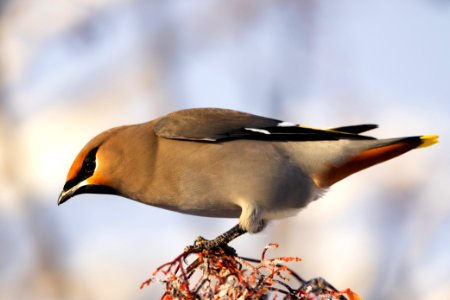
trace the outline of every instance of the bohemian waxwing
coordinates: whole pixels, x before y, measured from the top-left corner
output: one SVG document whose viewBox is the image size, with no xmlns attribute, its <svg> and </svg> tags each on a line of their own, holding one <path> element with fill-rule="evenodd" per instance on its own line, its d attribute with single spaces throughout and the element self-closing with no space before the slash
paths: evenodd
<svg viewBox="0 0 450 300">
<path fill-rule="evenodd" d="M 377 139 L 360 133 L 376 128 L 376 125 L 360 125 L 321 130 L 232 110 L 212 108 L 197 108 L 178 111 L 146 123 L 112 128 L 95 137 L 81 150 L 70 168 L 66 182 L 57 202 L 61 204 L 73 196 L 84 193 L 116 194 L 147 204 L 183 213 L 201 216 L 228 218 L 239 218 L 239 224 L 210 242 L 203 242 L 202 247 L 208 248 L 227 243 L 244 232 L 256 233 L 261 231 L 269 220 L 293 216 L 310 202 L 319 198 L 334 183 L 356 172 L 395 157 L 415 148 L 425 147 L 437 143 L 438 136 L 419 136 L 384 139 Z"/>
</svg>

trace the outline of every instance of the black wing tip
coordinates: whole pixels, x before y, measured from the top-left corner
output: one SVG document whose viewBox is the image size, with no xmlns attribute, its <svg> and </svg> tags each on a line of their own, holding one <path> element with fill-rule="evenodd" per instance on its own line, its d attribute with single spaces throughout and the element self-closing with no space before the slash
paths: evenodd
<svg viewBox="0 0 450 300">
<path fill-rule="evenodd" d="M 358 134 L 371 130 L 375 129 L 379 127 L 377 124 L 360 124 L 358 125 L 354 125 L 338 127 L 330 129 L 330 130 L 354 134 Z"/>
</svg>

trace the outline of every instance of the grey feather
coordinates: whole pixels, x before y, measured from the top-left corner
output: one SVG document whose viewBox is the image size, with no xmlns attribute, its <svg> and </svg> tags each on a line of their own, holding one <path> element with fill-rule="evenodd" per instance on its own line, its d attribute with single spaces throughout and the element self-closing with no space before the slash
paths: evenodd
<svg viewBox="0 0 450 300">
<path fill-rule="evenodd" d="M 359 139 L 363 140 L 374 139 L 371 137 L 357 134 L 358 131 L 363 131 L 373 127 L 373 125 L 364 125 L 341 127 L 349 131 L 324 130 L 305 127 L 299 125 L 285 126 L 287 122 L 227 109 L 209 108 L 197 108 L 178 111 L 167 115 L 155 121 L 154 129 L 156 136 L 171 139 L 215 142 L 220 140 L 245 139 L 279 141 L 306 141 L 350 139 Z"/>
<path fill-rule="evenodd" d="M 280 120 L 272 119 L 232 110 L 213 108 L 200 108 L 196 109 L 188 109 L 175 112 L 165 116 L 155 123 L 154 130 L 157 136 L 173 139 L 179 139 L 203 141 L 216 141 L 220 139 L 229 138 L 232 133 L 245 128 L 258 128 L 273 127 L 280 123 Z"/>
</svg>

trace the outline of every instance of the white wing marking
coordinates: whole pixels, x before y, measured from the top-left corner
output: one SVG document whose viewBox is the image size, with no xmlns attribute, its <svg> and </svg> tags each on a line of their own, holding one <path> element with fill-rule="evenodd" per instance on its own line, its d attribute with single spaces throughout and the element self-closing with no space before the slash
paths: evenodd
<svg viewBox="0 0 450 300">
<path fill-rule="evenodd" d="M 244 129 L 249 131 L 261 133 L 269 135 L 271 134 L 268 130 L 253 128 L 246 128 Z"/>
</svg>

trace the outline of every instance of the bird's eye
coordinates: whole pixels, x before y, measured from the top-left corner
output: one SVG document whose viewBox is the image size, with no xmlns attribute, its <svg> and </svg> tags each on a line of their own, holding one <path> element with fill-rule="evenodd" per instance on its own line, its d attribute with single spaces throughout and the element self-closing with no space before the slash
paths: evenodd
<svg viewBox="0 0 450 300">
<path fill-rule="evenodd" d="M 84 165 L 84 169 L 86 173 L 93 173 L 95 171 L 96 165 L 95 161 L 86 161 Z"/>
<path fill-rule="evenodd" d="M 91 175 L 94 173 L 96 166 L 96 153 L 98 149 L 99 148 L 94 148 L 96 149 L 91 150 L 84 160 L 83 163 L 83 170 L 87 175 Z"/>
</svg>

